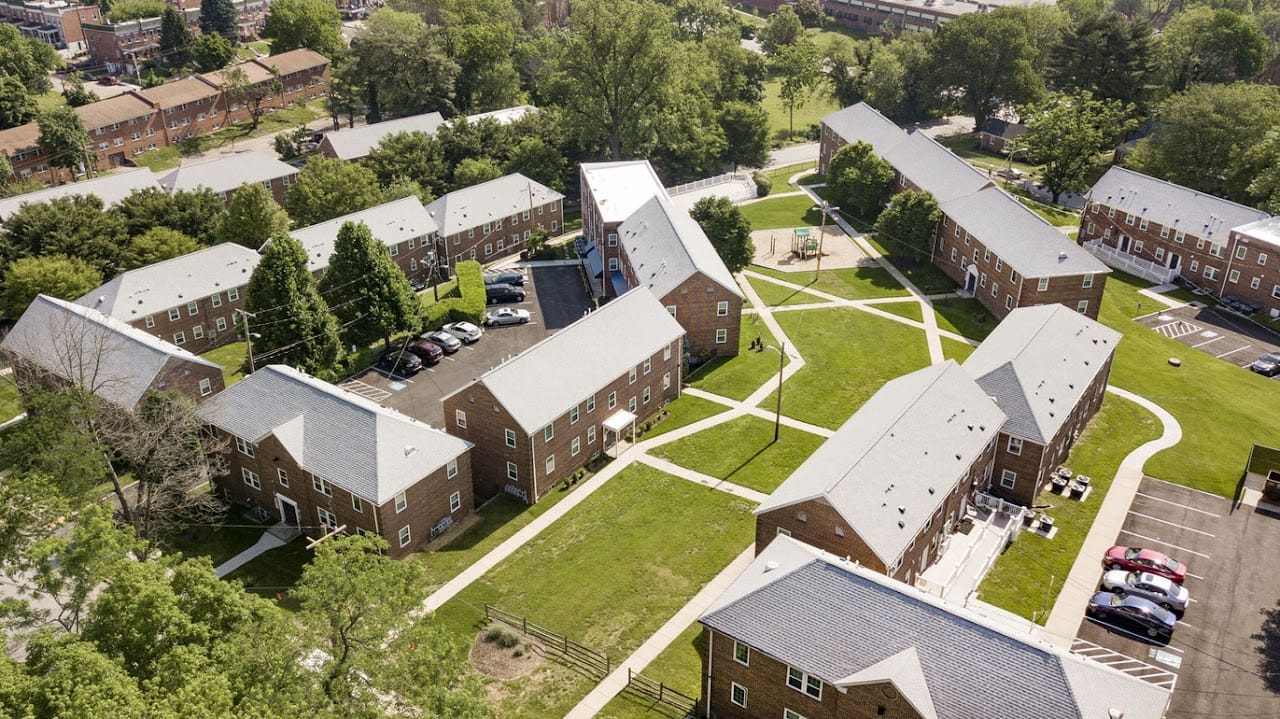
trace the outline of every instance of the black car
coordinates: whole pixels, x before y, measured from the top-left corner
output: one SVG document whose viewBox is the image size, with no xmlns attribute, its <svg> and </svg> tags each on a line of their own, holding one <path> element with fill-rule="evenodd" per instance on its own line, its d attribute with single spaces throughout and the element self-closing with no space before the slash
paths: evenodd
<svg viewBox="0 0 1280 719">
<path fill-rule="evenodd" d="M 508 284 L 490 284 L 486 286 L 486 293 L 487 303 L 492 304 L 502 302 L 521 302 L 525 300 L 526 294 L 522 288 Z"/>
<path fill-rule="evenodd" d="M 1280 353 L 1269 353 L 1261 357 L 1251 364 L 1249 368 L 1254 372 L 1269 377 L 1273 377 L 1280 373 Z"/>
<path fill-rule="evenodd" d="M 1107 591 L 1100 591 L 1091 598 L 1087 607 L 1087 614 L 1091 617 L 1143 633 L 1150 637 L 1168 639 L 1172 635 L 1177 618 L 1173 613 L 1142 597 L 1120 594 Z"/>
<path fill-rule="evenodd" d="M 422 370 L 423 366 L 422 360 L 411 352 L 396 350 L 389 350 L 380 357 L 374 365 L 377 369 L 393 376 L 409 377 L 416 374 Z"/>
<path fill-rule="evenodd" d="M 517 286 L 523 286 L 525 282 L 525 277 L 523 273 L 518 271 L 504 271 L 490 275 L 485 275 L 485 285 L 502 284 L 507 284 Z"/>
</svg>

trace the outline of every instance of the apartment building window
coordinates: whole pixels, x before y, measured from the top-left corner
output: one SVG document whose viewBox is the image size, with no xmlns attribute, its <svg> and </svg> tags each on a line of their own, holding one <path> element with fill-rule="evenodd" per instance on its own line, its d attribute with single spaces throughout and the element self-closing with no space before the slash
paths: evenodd
<svg viewBox="0 0 1280 719">
<path fill-rule="evenodd" d="M 1251 279 L 1250 288 L 1255 290 L 1259 288 L 1260 284 L 1260 278 L 1256 276 Z"/>
<path fill-rule="evenodd" d="M 1204 249 L 1205 240 L 1202 238 L 1197 238 L 1196 245 L 1196 249 Z"/>
<path fill-rule="evenodd" d="M 216 318 L 215 325 L 218 332 L 225 332 L 227 329 L 227 323 L 226 318 L 222 317 Z"/>
<path fill-rule="evenodd" d="M 399 546 L 402 548 L 411 543 L 411 529 L 409 525 L 406 525 L 399 530 L 398 536 Z"/>
<path fill-rule="evenodd" d="M 1217 258 L 1223 258 L 1226 254 L 1225 247 L 1221 245 L 1211 244 L 1209 251 L 1210 255 Z"/>
<path fill-rule="evenodd" d="M 1199 261 L 1193 258 L 1189 266 L 1189 272 L 1193 273 L 1197 271 L 1199 267 Z"/>
<path fill-rule="evenodd" d="M 233 302 L 239 300 L 239 292 L 237 288 L 232 288 L 227 291 L 228 302 Z"/>
<path fill-rule="evenodd" d="M 457 476 L 458 472 L 458 464 L 456 458 L 448 461 L 446 465 L 446 478 L 451 479 Z"/>
<path fill-rule="evenodd" d="M 646 375 L 650 373 L 652 363 L 651 358 L 646 358 L 642 365 L 643 369 L 643 373 Z"/>
<path fill-rule="evenodd" d="M 464 410 L 459 409 L 455 411 L 455 420 L 456 426 L 463 429 L 467 428 L 467 418 Z"/>
<path fill-rule="evenodd" d="M 399 245 L 393 245 L 389 247 L 389 252 L 390 256 L 395 257 L 399 255 Z"/>
<path fill-rule="evenodd" d="M 330 531 L 335 531 L 338 525 L 338 521 L 336 515 L 324 508 L 317 508 L 317 514 L 320 524 L 325 527 Z"/>
<path fill-rule="evenodd" d="M 618 260 L 617 258 L 609 258 L 609 271 L 617 271 L 619 267 Z"/>
<path fill-rule="evenodd" d="M 203 325 L 195 325 L 192 329 L 192 333 L 193 339 L 202 339 L 204 335 Z"/>
<path fill-rule="evenodd" d="M 618 243 L 618 237 L 616 233 L 609 233 L 607 237 L 607 243 L 609 247 L 616 247 Z"/>
<path fill-rule="evenodd" d="M 611 410 L 615 408 L 617 403 L 616 398 L 616 391 L 609 394 L 607 400 L 607 408 Z"/>
<path fill-rule="evenodd" d="M 596 438 L 596 427 L 593 425 L 589 427 L 588 426 L 586 435 L 588 444 L 594 443 Z"/>
<path fill-rule="evenodd" d="M 1180 244 L 1184 242 L 1185 238 L 1185 232 L 1180 230 L 1175 233 L 1174 241 Z"/>
<path fill-rule="evenodd" d="M 645 404 L 649 403 L 651 396 L 651 391 L 649 386 L 647 386 L 643 389 L 642 396 L 642 402 Z"/>
<path fill-rule="evenodd" d="M 1005 308 L 1008 309 L 1012 309 L 1013 305 L 1013 300 L 1012 295 L 1006 295 Z"/>
<path fill-rule="evenodd" d="M 745 708 L 747 705 L 747 689 L 735 682 L 731 682 L 731 694 L 730 699 L 733 704 Z"/>
<path fill-rule="evenodd" d="M 319 493 L 325 496 L 332 497 L 332 487 L 326 480 L 319 476 L 313 475 L 313 488 Z"/>
<path fill-rule="evenodd" d="M 974 263 L 978 262 L 979 258 L 979 251 L 976 247 L 973 252 L 973 261 Z"/>
<path fill-rule="evenodd" d="M 586 403 L 586 411 L 589 413 L 594 411 L 596 406 L 596 397 L 594 393 L 587 398 Z"/>
<path fill-rule="evenodd" d="M 530 214 L 529 210 L 525 210 L 521 213 L 522 221 L 526 221 L 530 219 Z"/>
<path fill-rule="evenodd" d="M 1268 257 L 1267 253 L 1259 253 L 1257 264 L 1260 266 L 1266 266 Z"/>
<path fill-rule="evenodd" d="M 716 308 L 717 316 L 728 316 L 729 312 L 729 305 L 728 301 L 719 301 Z"/>
<path fill-rule="evenodd" d="M 1015 486 L 1017 476 L 1015 472 L 1006 469 L 1002 471 L 1001 479 L 1000 481 L 1002 488 L 1011 489 Z"/>
<path fill-rule="evenodd" d="M 554 424 L 549 424 L 544 427 L 544 443 L 550 443 L 554 437 Z"/>
<path fill-rule="evenodd" d="M 571 456 L 577 456 L 580 452 L 581 438 L 577 436 L 572 438 L 571 445 Z"/>
<path fill-rule="evenodd" d="M 668 345 L 664 347 L 663 354 L 663 360 L 666 361 L 671 359 L 672 353 L 672 345 Z"/>
<path fill-rule="evenodd" d="M 1107 217 L 1113 219 L 1115 215 L 1115 208 L 1113 207 L 1108 207 L 1107 210 Z"/>
<path fill-rule="evenodd" d="M 993 282 L 991 286 L 991 297 L 998 297 L 999 287 L 998 283 Z"/>
<path fill-rule="evenodd" d="M 278 484 L 282 487 L 288 488 L 289 486 L 288 475 L 286 470 L 282 468 L 277 468 L 277 476 Z"/>
<path fill-rule="evenodd" d="M 485 243 L 484 248 L 484 253 L 486 257 L 491 255 L 493 252 L 493 247 L 492 243 Z"/>
<path fill-rule="evenodd" d="M 210 297 L 211 305 L 212 307 L 217 308 L 222 306 L 222 298 L 220 293 L 216 293 Z"/>
<path fill-rule="evenodd" d="M 246 468 L 242 468 L 242 479 L 245 484 L 254 488 L 255 489 L 261 489 L 260 476 Z"/>
<path fill-rule="evenodd" d="M 1228 282 L 1233 283 L 1237 283 L 1240 277 L 1240 271 L 1232 268 L 1228 276 Z"/>
<path fill-rule="evenodd" d="M 580 415 L 579 408 L 577 404 L 570 409 L 569 416 L 570 424 L 576 424 L 579 420 Z"/>
<path fill-rule="evenodd" d="M 1020 455 L 1023 442 L 1020 438 L 1010 436 L 1008 439 L 1007 446 L 1008 453 L 1014 455 Z"/>
<path fill-rule="evenodd" d="M 1049 278 L 1043 277 L 1038 279 L 1037 291 L 1042 292 L 1047 290 L 1049 285 Z"/>
<path fill-rule="evenodd" d="M 167 311 L 167 315 L 170 322 L 176 321 L 180 320 L 181 316 L 181 311 L 177 308 L 171 308 Z"/>
<path fill-rule="evenodd" d="M 235 444 L 238 451 L 242 454 L 250 458 L 254 458 L 254 445 L 249 443 L 241 437 L 235 437 Z"/>
<path fill-rule="evenodd" d="M 749 645 L 743 643 L 735 640 L 734 643 L 733 654 L 735 661 L 745 666 L 750 666 L 750 649 Z"/>
<path fill-rule="evenodd" d="M 407 500 L 404 490 L 394 496 L 394 506 L 396 513 L 402 513 L 407 507 Z"/>
<path fill-rule="evenodd" d="M 467 238 L 470 239 L 474 239 L 475 233 L 475 232 L 474 228 L 471 228 L 467 230 Z"/>
<path fill-rule="evenodd" d="M 996 272 L 999 273 L 1003 271 L 1003 263 L 1001 258 L 997 257 L 995 267 Z"/>
<path fill-rule="evenodd" d="M 507 478 L 511 481 L 518 481 L 518 466 L 514 463 L 509 461 L 506 463 L 507 471 Z"/>
<path fill-rule="evenodd" d="M 990 252 L 989 248 L 985 248 L 983 252 L 983 261 L 990 262 Z"/>
<path fill-rule="evenodd" d="M 1094 280 L 1094 274 L 1085 274 L 1082 279 L 1082 288 L 1087 289 L 1092 287 Z"/>
<path fill-rule="evenodd" d="M 484 223 L 482 230 L 483 234 L 487 235 L 492 232 L 492 223 Z"/>
<path fill-rule="evenodd" d="M 173 343 L 177 345 L 181 345 L 185 343 L 186 340 L 185 333 L 180 331 L 173 334 Z"/>
<path fill-rule="evenodd" d="M 788 708 L 784 708 L 783 719 L 806 719 L 802 715 Z"/>
<path fill-rule="evenodd" d="M 1248 248 L 1244 246 L 1237 246 L 1235 254 L 1235 259 L 1240 260 L 1245 260 L 1247 255 Z"/>
<path fill-rule="evenodd" d="M 352 505 L 353 510 L 358 513 L 363 513 L 363 504 L 359 497 L 353 494 L 351 497 Z"/>
<path fill-rule="evenodd" d="M 154 316 L 148 315 L 144 320 L 146 328 L 154 328 L 155 324 Z"/>
<path fill-rule="evenodd" d="M 634 395 L 629 398 L 628 403 L 628 411 L 634 413 L 637 409 L 637 399 Z"/>
<path fill-rule="evenodd" d="M 1140 230 L 1144 231 L 1148 229 L 1148 225 L 1149 225 L 1148 221 L 1145 217 L 1140 219 L 1139 224 Z"/>
<path fill-rule="evenodd" d="M 1155 257 L 1157 261 L 1162 261 L 1165 256 L 1165 249 L 1162 247 L 1157 247 L 1155 251 Z"/>
<path fill-rule="evenodd" d="M 715 337 L 715 344 L 723 344 L 727 342 L 727 328 L 720 328 L 716 330 Z"/>
<path fill-rule="evenodd" d="M 1169 226 L 1162 225 L 1160 229 L 1160 238 L 1168 238 L 1169 234 Z"/>
<path fill-rule="evenodd" d="M 1086 314 L 1088 307 L 1088 300 L 1081 300 L 1077 302 L 1076 311 L 1081 314 Z"/>
<path fill-rule="evenodd" d="M 957 249 L 953 247 L 950 252 L 950 261 L 955 262 L 957 258 Z"/>
<path fill-rule="evenodd" d="M 628 383 L 633 385 L 636 381 L 637 377 L 637 368 L 633 366 L 630 368 L 628 376 Z"/>
<path fill-rule="evenodd" d="M 555 470 L 556 466 L 556 462 L 555 455 L 551 454 L 546 458 L 545 463 L 545 475 L 550 476 Z"/>
<path fill-rule="evenodd" d="M 1205 266 L 1203 273 L 1204 277 L 1212 281 L 1216 281 L 1220 275 L 1220 271 L 1217 267 L 1209 266 Z"/>
<path fill-rule="evenodd" d="M 669 372 L 663 374 L 663 389 L 665 390 L 670 388 L 671 382 L 671 376 Z"/>
<path fill-rule="evenodd" d="M 449 501 L 450 513 L 458 511 L 461 507 L 461 501 L 460 492 L 455 492 L 450 495 Z"/>
<path fill-rule="evenodd" d="M 788 686 L 809 696 L 816 700 L 821 700 L 822 688 L 822 681 L 816 677 L 812 676 L 807 673 L 793 667 L 788 667 L 788 670 L 786 682 Z"/>
<path fill-rule="evenodd" d="M 200 380 L 199 385 L 199 391 L 201 396 L 207 396 L 212 393 L 211 380 L 206 378 Z"/>
</svg>

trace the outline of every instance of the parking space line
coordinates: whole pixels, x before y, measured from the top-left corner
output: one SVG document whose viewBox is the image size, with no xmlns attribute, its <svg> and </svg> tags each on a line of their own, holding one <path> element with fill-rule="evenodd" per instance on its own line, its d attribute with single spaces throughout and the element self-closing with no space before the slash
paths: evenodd
<svg viewBox="0 0 1280 719">
<path fill-rule="evenodd" d="M 1217 336 L 1207 340 L 1190 346 L 1194 348 L 1199 348 L 1209 344 L 1220 340 L 1224 338 L 1223 336 Z"/>
<path fill-rule="evenodd" d="M 1180 507 L 1192 511 L 1207 515 L 1216 518 L 1221 518 L 1221 515 L 1170 500 L 1160 497 L 1143 493 L 1139 491 L 1136 495 Z"/>
<path fill-rule="evenodd" d="M 1202 581 L 1204 581 L 1205 578 L 1202 576 L 1193 574 L 1188 572 L 1186 576 Z M 1193 601 L 1197 601 L 1195 600 L 1190 600 Z"/>
<path fill-rule="evenodd" d="M 1251 344 L 1248 344 L 1221 354 L 1216 355 L 1216 358 L 1222 359 L 1232 354 L 1251 348 L 1252 346 Z"/>
<path fill-rule="evenodd" d="M 1196 627 L 1185 622 L 1177 619 L 1176 623 L 1178 626 L 1182 626 L 1191 629 L 1196 629 Z"/>
<path fill-rule="evenodd" d="M 1137 538 L 1171 547 L 1179 551 L 1195 555 L 1209 560 L 1210 555 L 1199 552 L 1153 538 L 1130 531 L 1122 528 L 1121 533 L 1128 534 Z"/>
<path fill-rule="evenodd" d="M 1147 519 L 1176 527 L 1212 538 L 1216 538 L 1216 535 L 1192 528 L 1188 526 L 1165 520 L 1152 516 L 1136 512 L 1130 511 L 1130 515 Z"/>
</svg>

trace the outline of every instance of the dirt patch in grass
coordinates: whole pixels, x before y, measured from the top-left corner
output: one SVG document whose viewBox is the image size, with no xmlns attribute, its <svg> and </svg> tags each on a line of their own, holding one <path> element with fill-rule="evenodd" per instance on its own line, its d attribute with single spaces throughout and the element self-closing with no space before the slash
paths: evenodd
<svg viewBox="0 0 1280 719">
<path fill-rule="evenodd" d="M 477 672 L 489 677 L 506 680 L 522 677 L 530 673 L 545 661 L 545 650 L 536 640 L 526 637 L 515 647 L 504 647 L 500 642 L 490 639 L 487 630 L 478 633 L 470 652 L 470 659 Z"/>
</svg>

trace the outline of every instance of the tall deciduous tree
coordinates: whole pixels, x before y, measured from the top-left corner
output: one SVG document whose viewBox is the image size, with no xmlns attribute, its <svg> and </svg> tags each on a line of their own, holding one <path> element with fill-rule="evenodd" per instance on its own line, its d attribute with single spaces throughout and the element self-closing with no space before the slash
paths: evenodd
<svg viewBox="0 0 1280 719">
<path fill-rule="evenodd" d="M 802 107 L 808 100 L 821 76 L 821 59 L 815 44 L 806 38 L 783 47 L 771 60 L 771 67 L 781 78 L 779 96 L 789 113 L 789 135 L 794 135 L 794 112 L 797 107 Z"/>
<path fill-rule="evenodd" d="M 124 220 L 116 211 L 103 209 L 102 201 L 96 196 L 76 195 L 52 199 L 48 202 L 25 204 L 6 219 L 0 227 L 0 268 L 20 258 L 56 254 L 79 258 L 87 262 L 105 276 L 112 276 L 118 271 L 127 238 Z"/>
<path fill-rule="evenodd" d="M 731 272 L 736 273 L 748 266 L 754 259 L 755 250 L 751 237 L 751 224 L 742 214 L 739 208 L 726 197 L 707 197 L 698 200 L 690 210 L 690 215 L 708 236 L 720 257 Z"/>
<path fill-rule="evenodd" d="M 280 235 L 272 240 L 251 276 L 246 292 L 245 309 L 255 315 L 250 322 L 255 357 L 262 357 L 264 361 L 287 364 L 312 374 L 330 374 L 341 353 L 338 323 L 331 310 L 317 291 L 314 277 L 308 268 L 307 252 L 297 240 L 287 235 Z"/>
<path fill-rule="evenodd" d="M 346 344 L 365 346 L 380 338 L 389 348 L 391 335 L 418 328 L 421 320 L 421 305 L 407 278 L 391 257 L 386 246 L 374 238 L 367 224 L 347 222 L 340 228 L 327 269 L 318 286 L 344 326 L 343 339 Z"/>
<path fill-rule="evenodd" d="M 336 217 L 372 207 L 379 203 L 381 197 L 377 177 L 369 169 L 357 164 L 348 164 L 336 159 L 321 157 L 312 157 L 302 169 L 293 185 L 286 191 L 285 206 L 290 216 L 298 226 L 309 226 Z"/>
<path fill-rule="evenodd" d="M 754 167 L 762 167 L 767 159 L 770 146 L 768 115 L 760 106 L 736 101 L 724 104 L 721 108 L 719 116 L 719 124 L 725 135 L 725 152 L 722 159 L 732 163 L 736 172 L 739 165 Z"/>
<path fill-rule="evenodd" d="M 236 24 L 236 14 L 234 6 L 231 0 L 202 0 L 200 6 L 200 14 L 199 21 L 202 34 L 220 34 L 234 43 L 238 38 L 238 32 Z"/>
<path fill-rule="evenodd" d="M 1149 25 L 1141 21 L 1131 20 L 1118 13 L 1093 12 L 1080 17 L 1050 48 L 1050 59 L 1046 73 L 1052 85 L 1061 91 L 1086 90 L 1099 99 L 1112 99 L 1142 108 L 1150 95 L 1155 74 L 1153 35 Z"/>
<path fill-rule="evenodd" d="M 226 211 L 222 199 L 207 188 L 180 191 L 170 194 L 157 187 L 136 190 L 117 204 L 115 210 L 124 217 L 128 235 L 137 236 L 157 227 L 166 227 L 180 232 L 195 239 L 204 246 L 215 243 L 217 230 Z"/>
<path fill-rule="evenodd" d="M 444 159 L 441 142 L 435 137 L 421 132 L 401 132 L 383 138 L 362 163 L 375 174 L 379 183 L 385 187 L 402 178 L 414 181 L 437 195 L 441 194 L 447 189 L 449 169 Z"/>
<path fill-rule="evenodd" d="M 342 33 L 342 20 L 335 4 L 321 0 L 279 0 L 271 3 L 264 23 L 263 36 L 271 40 L 272 53 L 276 54 L 290 50 L 302 48 L 311 49 L 332 60 L 345 53 L 347 46 Z"/>
<path fill-rule="evenodd" d="M 931 242 L 942 214 L 933 195 L 926 191 L 907 191 L 897 193 L 876 220 L 875 227 L 883 246 L 889 247 L 892 254 L 905 256 L 915 260 L 928 259 Z"/>
<path fill-rule="evenodd" d="M 982 128 L 1002 103 L 1018 104 L 1034 100 L 1041 93 L 1043 83 L 1032 65 L 1039 51 L 1031 43 L 1025 18 L 1013 8 L 1000 8 L 990 13 L 974 13 L 963 15 L 940 27 L 936 33 L 933 44 L 936 78 L 945 86 L 962 93 L 964 106 L 975 117 L 976 128 Z"/>
<path fill-rule="evenodd" d="M 8 76 L 18 79 L 34 97 L 48 92 L 52 85 L 47 71 L 63 67 L 63 62 L 52 46 L 36 39 L 23 37 L 15 25 L 7 23 L 0 23 L 0 76 Z"/>
<path fill-rule="evenodd" d="M 190 58 L 198 70 L 202 72 L 212 72 L 226 67 L 236 56 L 235 46 L 224 36 L 215 33 L 197 37 L 192 41 L 190 49 Z"/>
<path fill-rule="evenodd" d="M 246 72 L 240 67 L 231 67 L 223 73 L 225 94 L 233 100 L 244 104 L 249 110 L 252 129 L 257 129 L 263 116 L 269 108 L 266 104 L 267 100 L 280 94 L 282 90 L 282 84 L 275 69 L 271 68 L 271 76 L 269 80 L 254 82 L 249 79 Z"/>
<path fill-rule="evenodd" d="M 544 185 L 560 191 L 564 190 L 563 175 L 567 166 L 566 158 L 558 149 L 536 136 L 526 136 L 512 150 L 504 168 L 506 173 L 520 173 Z"/>
<path fill-rule="evenodd" d="M 69 169 L 73 174 L 79 170 L 91 173 L 96 162 L 96 154 L 93 149 L 92 141 L 80 118 L 70 106 L 62 106 L 41 113 L 36 117 L 40 133 L 37 142 L 51 166 Z"/>
<path fill-rule="evenodd" d="M 174 6 L 166 6 L 161 17 L 160 50 L 162 62 L 172 67 L 181 67 L 187 63 L 190 57 L 190 51 L 193 40 L 193 36 L 186 23 L 184 16 Z"/>
<path fill-rule="evenodd" d="M 438 30 L 430 27 L 417 15 L 383 7 L 369 16 L 362 31 L 352 39 L 351 48 L 353 60 L 344 73 L 349 83 L 365 89 L 365 102 L 371 122 L 379 120 L 386 116 L 406 116 L 431 111 L 451 112 L 453 108 L 454 86 L 459 70 L 457 63 L 447 57 L 442 49 Z"/>
<path fill-rule="evenodd" d="M 102 282 L 102 275 L 93 267 L 83 260 L 55 254 L 37 257 L 22 258 L 8 265 L 3 276 L 3 289 L 0 293 L 0 303 L 5 317 L 17 319 L 37 295 L 42 294 L 66 300 L 75 300 L 97 287 Z"/>
<path fill-rule="evenodd" d="M 765 53 L 770 56 L 776 55 L 785 47 L 799 41 L 804 35 L 804 25 L 792 6 L 787 4 L 780 5 L 763 30 L 759 33 L 758 38 Z"/>
<path fill-rule="evenodd" d="M 826 24 L 827 18 L 818 0 L 798 0 L 795 4 L 795 13 L 805 27 L 820 27 Z"/>
<path fill-rule="evenodd" d="M 1088 175 L 1098 164 L 1098 153 L 1114 146 L 1124 131 L 1132 128 L 1135 123 L 1125 119 L 1133 110 L 1114 100 L 1095 100 L 1084 90 L 1073 94 L 1055 93 L 1040 102 L 1020 108 L 1020 115 L 1028 130 L 1019 140 L 1027 147 L 1029 161 L 1044 166 L 1042 174 L 1043 182 L 1056 203 L 1063 192 L 1081 193 L 1088 188 Z"/>
<path fill-rule="evenodd" d="M 1162 74 L 1168 87 L 1176 93 L 1196 83 L 1224 83 L 1239 80 L 1250 80 L 1261 71 L 1272 54 L 1272 44 L 1253 19 L 1229 10 L 1202 6 L 1192 8 L 1173 17 L 1159 36 L 1159 55 Z"/>
<path fill-rule="evenodd" d="M 504 174 L 502 169 L 491 158 L 467 158 L 458 163 L 454 170 L 453 189 L 460 189 L 482 183 L 500 177 Z"/>
<path fill-rule="evenodd" d="M 122 269 L 134 269 L 197 251 L 200 247 L 196 240 L 181 232 L 168 227 L 158 226 L 131 238 L 123 258 Z"/>
<path fill-rule="evenodd" d="M 98 96 L 93 92 L 86 89 L 80 72 L 72 72 L 67 74 L 62 92 L 64 98 L 71 107 L 80 107 L 98 101 Z"/>
<path fill-rule="evenodd" d="M 894 176 L 893 167 L 877 155 L 869 143 L 857 142 L 840 147 L 828 162 L 827 183 L 832 202 L 847 211 L 851 211 L 868 220 L 874 219 L 892 187 Z"/>
<path fill-rule="evenodd" d="M 218 231 L 218 239 L 222 242 L 233 242 L 257 250 L 270 238 L 286 232 L 289 226 L 289 217 L 285 211 L 275 200 L 270 191 L 258 183 L 246 182 L 237 189 L 229 204 Z"/>
<path fill-rule="evenodd" d="M 461 112 L 473 113 L 509 107 L 524 101 L 520 78 L 512 60 L 512 50 L 524 32 L 518 11 L 510 0 L 431 0 L 425 3 L 427 23 L 439 28 L 443 51 L 459 66 L 454 104 Z"/>
<path fill-rule="evenodd" d="M 6 75 L 0 75 L 0 130 L 19 126 L 28 122 L 36 116 L 38 108 L 34 96 L 28 91 L 19 78 Z"/>
</svg>

